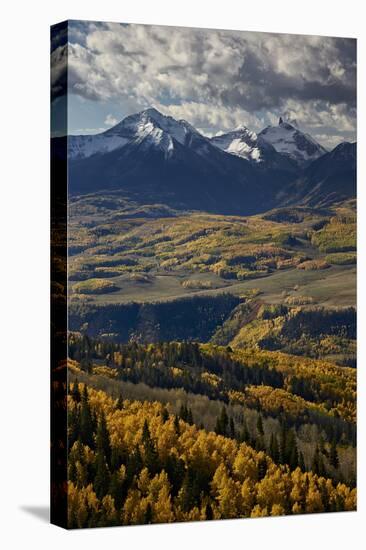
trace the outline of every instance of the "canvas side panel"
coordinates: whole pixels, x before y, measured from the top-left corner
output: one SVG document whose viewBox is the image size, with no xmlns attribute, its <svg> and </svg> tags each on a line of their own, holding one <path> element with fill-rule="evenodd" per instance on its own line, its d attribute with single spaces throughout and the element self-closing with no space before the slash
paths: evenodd
<svg viewBox="0 0 366 550">
<path fill-rule="evenodd" d="M 67 528 L 67 366 L 67 219 L 67 45 L 68 23 L 64 22 L 51 27 L 51 523 Z"/>
</svg>

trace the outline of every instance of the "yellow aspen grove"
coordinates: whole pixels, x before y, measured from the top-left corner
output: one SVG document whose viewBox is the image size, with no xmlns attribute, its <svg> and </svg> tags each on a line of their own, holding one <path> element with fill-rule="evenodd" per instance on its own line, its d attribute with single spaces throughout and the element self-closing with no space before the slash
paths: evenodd
<svg viewBox="0 0 366 550">
<path fill-rule="evenodd" d="M 118 405 L 118 401 L 99 390 L 89 387 L 87 391 L 91 417 L 99 428 L 98 438 L 94 437 L 94 449 L 89 433 L 83 435 L 88 445 L 80 438 L 71 445 L 69 456 L 68 521 L 71 528 L 97 525 L 134 524 L 197 520 L 322 512 L 325 508 L 330 511 L 356 509 L 356 489 L 310 472 L 304 472 L 298 467 L 292 470 L 285 464 L 276 464 L 266 452 L 254 450 L 248 443 L 240 443 L 234 439 L 201 428 L 177 418 L 163 404 L 124 399 L 122 408 Z M 108 480 L 108 485 L 103 478 L 91 477 L 97 468 L 101 468 Z M 105 424 L 104 432 L 101 431 L 101 418 Z M 83 386 L 79 384 L 79 395 L 83 393 Z"/>
</svg>

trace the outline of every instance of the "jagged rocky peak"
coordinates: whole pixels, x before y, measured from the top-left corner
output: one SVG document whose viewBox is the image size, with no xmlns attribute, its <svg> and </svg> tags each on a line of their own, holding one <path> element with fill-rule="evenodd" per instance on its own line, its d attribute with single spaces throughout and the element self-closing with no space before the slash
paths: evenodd
<svg viewBox="0 0 366 550">
<path fill-rule="evenodd" d="M 294 118 L 290 118 L 290 116 L 286 115 L 281 115 L 279 118 L 278 126 L 288 127 L 295 128 L 299 130 L 299 127 L 296 119 Z"/>
<path fill-rule="evenodd" d="M 301 167 L 305 166 L 314 160 L 326 153 L 326 149 L 308 134 L 303 132 L 298 128 L 297 121 L 282 115 L 279 119 L 278 125 L 274 126 L 269 126 L 260 131 L 259 138 L 273 146 L 278 153 L 285 154 L 297 163 Z"/>
</svg>

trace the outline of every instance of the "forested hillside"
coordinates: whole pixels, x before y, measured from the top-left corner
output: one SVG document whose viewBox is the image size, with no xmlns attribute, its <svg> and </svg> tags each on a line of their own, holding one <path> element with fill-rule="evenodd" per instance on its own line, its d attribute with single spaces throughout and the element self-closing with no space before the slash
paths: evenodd
<svg viewBox="0 0 366 550">
<path fill-rule="evenodd" d="M 243 350 L 185 342 L 141 345 L 136 343 L 120 344 L 73 335 L 70 339 L 70 356 L 69 367 L 70 379 L 77 383 L 83 382 L 116 398 L 121 395 L 129 399 L 164 403 L 170 411 L 200 428 L 231 438 L 239 443 L 244 442 L 255 450 L 265 452 L 277 464 L 288 464 L 293 470 L 297 467 L 354 487 L 356 482 L 355 461 L 356 419 L 356 374 L 354 369 L 339 367 L 327 362 L 296 357 L 276 352 Z"/>
<path fill-rule="evenodd" d="M 312 305 L 312 300 L 307 305 L 307 300 L 299 294 L 299 296 L 285 299 L 283 304 L 263 304 L 260 299 L 253 299 L 244 301 L 234 308 L 228 317 L 211 338 L 212 343 L 223 345 L 229 345 L 244 349 L 250 347 L 269 350 L 280 350 L 286 353 L 317 358 L 323 358 L 345 366 L 356 366 L 356 309 L 351 307 L 345 308 L 334 307 L 326 308 Z"/>
<path fill-rule="evenodd" d="M 161 404 L 110 398 L 106 393 L 80 384 L 71 384 L 69 398 L 69 430 L 70 452 L 69 456 L 68 519 L 69 527 L 82 527 L 246 517 L 346 510 L 354 510 L 356 506 L 356 491 L 346 485 L 297 467 L 293 469 L 287 464 L 276 465 L 265 452 L 255 450 L 246 443 L 240 443 L 234 438 L 197 428 L 190 419 L 171 414 L 168 408 Z"/>
</svg>

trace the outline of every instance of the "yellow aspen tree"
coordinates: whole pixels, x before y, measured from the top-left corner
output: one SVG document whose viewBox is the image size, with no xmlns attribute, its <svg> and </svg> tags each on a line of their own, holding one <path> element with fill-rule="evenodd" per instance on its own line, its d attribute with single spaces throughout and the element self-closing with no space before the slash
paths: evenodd
<svg viewBox="0 0 366 550">
<path fill-rule="evenodd" d="M 201 513 L 200 509 L 196 506 L 186 513 L 185 517 L 185 521 L 198 521 L 202 519 Z"/>
<path fill-rule="evenodd" d="M 261 508 L 261 507 L 258 503 L 253 509 L 251 513 L 251 518 L 263 517 L 267 517 L 268 516 L 268 512 L 267 507 Z"/>
<path fill-rule="evenodd" d="M 239 480 L 243 481 L 248 478 L 255 479 L 257 472 L 257 466 L 255 460 L 247 453 L 245 447 L 241 446 L 234 460 L 233 466 L 233 470 L 235 474 Z"/>
<path fill-rule="evenodd" d="M 167 491 L 170 492 L 170 484 L 166 472 L 162 471 L 154 476 L 154 477 L 150 482 L 148 490 L 149 495 L 153 502 L 157 502 L 159 497 L 160 490 L 165 487 L 169 490 Z"/>
<path fill-rule="evenodd" d="M 123 507 L 122 514 L 122 522 L 127 525 L 132 524 L 142 524 L 143 522 L 145 509 L 144 511 L 142 504 L 141 492 L 136 489 L 129 489 L 126 500 Z"/>
<path fill-rule="evenodd" d="M 171 454 L 173 449 L 176 448 L 178 439 L 174 425 L 174 420 L 172 416 L 163 426 L 162 424 L 156 434 L 156 445 L 159 456 L 160 459 L 165 460 Z"/>
<path fill-rule="evenodd" d="M 94 525 L 99 512 L 99 502 L 93 489 L 91 484 L 85 487 L 78 489 L 71 481 L 68 485 L 68 518 L 70 527 L 76 527 L 80 528 L 89 526 L 90 525 Z"/>
<path fill-rule="evenodd" d="M 87 466 L 78 461 L 77 461 L 75 467 L 76 465 L 76 482 L 78 487 L 80 488 L 86 486 L 87 482 L 88 476 Z"/>
<path fill-rule="evenodd" d="M 257 495 L 257 501 L 260 506 L 265 507 L 271 509 L 274 504 L 278 504 L 285 508 L 286 504 L 286 490 L 284 480 L 281 471 L 277 468 L 272 475 L 267 475 L 256 485 Z"/>
<path fill-rule="evenodd" d="M 104 517 L 104 519 L 107 525 L 112 524 L 116 521 L 117 517 L 114 500 L 110 495 L 107 495 L 103 497 L 101 504 L 102 513 Z"/>
<path fill-rule="evenodd" d="M 76 486 L 72 482 L 68 482 L 68 526 L 73 528 L 76 524 L 77 518 L 77 513 L 79 505 L 78 498 L 78 494 Z"/>
<path fill-rule="evenodd" d="M 321 495 L 313 477 L 311 477 L 306 497 L 306 512 L 310 513 L 323 512 L 323 505 Z"/>
<path fill-rule="evenodd" d="M 342 483 L 338 483 L 338 484 L 335 490 L 335 496 L 342 499 L 342 501 L 344 504 L 344 510 L 349 511 L 356 510 L 357 506 L 357 493 L 356 489 L 351 489 Z"/>
<path fill-rule="evenodd" d="M 87 487 L 82 489 L 82 495 L 83 493 L 85 500 L 86 498 L 86 503 L 88 511 L 88 515 L 92 518 L 92 525 L 93 523 L 93 518 L 98 516 L 100 505 L 100 503 L 97 497 L 95 492 L 94 492 L 92 484 L 89 484 Z"/>
<path fill-rule="evenodd" d="M 222 518 L 234 518 L 239 516 L 241 511 L 241 497 L 240 490 L 241 488 L 239 482 L 235 482 L 228 474 L 225 465 L 222 463 L 216 471 L 212 482 L 212 486 L 216 495 L 216 498 L 220 512 Z"/>
<path fill-rule="evenodd" d="M 305 503 L 306 493 L 306 480 L 307 474 L 303 474 L 299 467 L 291 473 L 292 488 L 290 494 L 290 500 L 293 505 L 292 507 L 293 513 L 301 513 L 303 510 L 303 504 Z"/>
<path fill-rule="evenodd" d="M 241 488 L 242 514 L 246 516 L 250 516 L 250 514 L 255 503 L 256 496 L 255 492 L 254 483 L 251 479 L 248 478 L 244 480 Z"/>
<path fill-rule="evenodd" d="M 146 467 L 142 469 L 138 478 L 137 485 L 142 495 L 146 496 L 148 493 L 151 480 L 150 478 L 148 469 Z"/>
<path fill-rule="evenodd" d="M 299 514 L 303 513 L 303 510 L 301 505 L 297 502 L 296 501 L 293 505 L 291 510 L 293 514 Z"/>
<path fill-rule="evenodd" d="M 283 506 L 280 504 L 273 504 L 272 508 L 271 509 L 271 516 L 278 516 L 283 515 L 285 514 L 285 510 Z"/>
<path fill-rule="evenodd" d="M 357 509 L 357 490 L 358 489 L 354 488 L 348 492 L 345 498 L 345 510 L 348 511 L 353 511 Z"/>
<path fill-rule="evenodd" d="M 174 521 L 174 514 L 172 509 L 172 505 L 170 493 L 170 487 L 166 484 L 160 489 L 156 503 L 154 505 L 154 521 L 161 523 L 168 523 Z"/>
</svg>

